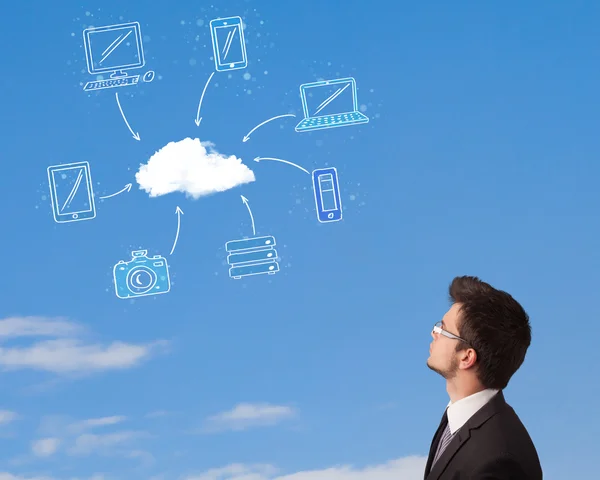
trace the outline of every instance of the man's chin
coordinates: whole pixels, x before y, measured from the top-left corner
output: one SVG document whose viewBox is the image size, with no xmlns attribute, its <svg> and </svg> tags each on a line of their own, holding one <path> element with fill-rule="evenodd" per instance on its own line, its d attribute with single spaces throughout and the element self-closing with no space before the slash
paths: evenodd
<svg viewBox="0 0 600 480">
<path fill-rule="evenodd" d="M 432 359 L 433 358 L 429 357 L 426 363 L 427 363 L 428 368 L 433 371 L 444 377 L 446 377 L 445 372 L 442 370 L 438 368 L 433 364 Z"/>
</svg>

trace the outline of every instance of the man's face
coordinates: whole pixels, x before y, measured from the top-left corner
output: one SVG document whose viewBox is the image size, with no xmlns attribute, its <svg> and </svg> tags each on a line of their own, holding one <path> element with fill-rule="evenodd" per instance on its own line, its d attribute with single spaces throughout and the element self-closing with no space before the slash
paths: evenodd
<svg viewBox="0 0 600 480">
<path fill-rule="evenodd" d="M 458 370 L 459 360 L 458 356 L 459 354 L 456 350 L 458 340 L 449 338 L 441 334 L 438 334 L 432 331 L 433 340 L 430 346 L 430 355 L 426 363 L 430 369 L 438 373 L 447 379 L 455 377 Z M 460 304 L 453 304 L 442 318 L 442 329 L 455 335 L 459 335 L 457 328 L 460 308 Z"/>
</svg>

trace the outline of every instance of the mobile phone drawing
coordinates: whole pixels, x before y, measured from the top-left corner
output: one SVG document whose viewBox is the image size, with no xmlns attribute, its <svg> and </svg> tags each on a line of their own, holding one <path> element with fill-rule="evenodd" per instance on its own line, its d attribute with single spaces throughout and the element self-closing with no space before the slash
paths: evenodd
<svg viewBox="0 0 600 480">
<path fill-rule="evenodd" d="M 215 65 L 216 70 L 220 72 L 246 68 L 248 64 L 246 52 L 246 47 L 244 38 L 242 20 L 238 15 L 234 17 L 221 18 L 210 21 L 210 26 Z"/>
<path fill-rule="evenodd" d="M 315 198 L 317 217 L 320 223 L 325 223 L 342 220 L 342 208 L 337 171 L 333 166 L 329 168 L 316 169 L 312 172 L 313 186 Z"/>
<path fill-rule="evenodd" d="M 74 163 L 51 166 L 47 168 L 49 183 L 51 200 L 53 209 L 54 220 L 58 223 L 62 223 L 93 219 L 96 214 L 92 182 L 89 163 L 87 162 L 78 162 Z"/>
</svg>

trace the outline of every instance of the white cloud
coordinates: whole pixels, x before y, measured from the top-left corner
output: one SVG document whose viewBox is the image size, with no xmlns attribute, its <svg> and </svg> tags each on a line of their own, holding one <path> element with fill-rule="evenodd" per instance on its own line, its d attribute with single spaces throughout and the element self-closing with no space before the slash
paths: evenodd
<svg viewBox="0 0 600 480">
<path fill-rule="evenodd" d="M 0 366 L 7 370 L 32 369 L 62 374 L 87 373 L 98 371 L 130 368 L 136 366 L 167 345 L 165 341 L 159 341 L 148 344 L 134 344 L 117 341 L 106 344 L 86 341 L 80 336 L 86 331 L 80 325 L 62 320 L 47 319 L 42 317 L 10 317 L 0 321 L 0 342 L 5 342 L 9 339 L 42 336 L 55 338 L 35 341 L 29 345 L 7 346 L 0 346 Z"/>
<path fill-rule="evenodd" d="M 73 446 L 67 451 L 71 455 L 83 456 L 84 455 L 98 454 L 105 455 L 118 453 L 115 448 L 128 445 L 134 440 L 147 435 L 143 432 L 129 431 L 121 431 L 99 435 L 87 433 L 80 435 L 76 438 Z"/>
<path fill-rule="evenodd" d="M 231 464 L 224 467 L 211 469 L 198 475 L 185 477 L 184 480 L 268 480 L 273 478 L 278 471 L 276 467 L 266 464 L 256 464 L 252 465 L 236 464 Z"/>
<path fill-rule="evenodd" d="M 0 425 L 6 424 L 10 423 L 15 420 L 18 416 L 15 412 L 7 410 L 0 410 Z"/>
<path fill-rule="evenodd" d="M 418 456 L 409 456 L 389 461 L 384 464 L 368 466 L 363 468 L 357 468 L 349 465 L 335 466 L 320 470 L 309 470 L 286 474 L 280 474 L 278 469 L 270 465 L 252 465 L 234 464 L 221 468 L 212 469 L 198 475 L 186 476 L 183 480 L 399 480 L 422 480 L 426 462 L 426 457 Z"/>
<path fill-rule="evenodd" d="M 50 437 L 37 440 L 32 443 L 32 450 L 34 454 L 39 457 L 48 457 L 54 454 L 58 449 L 60 445 L 61 441 L 57 438 Z"/>
<path fill-rule="evenodd" d="M 71 432 L 78 432 L 92 428 L 108 426 L 117 424 L 122 422 L 126 420 L 126 416 L 108 416 L 106 417 L 94 418 L 85 420 L 71 424 L 68 428 Z"/>
<path fill-rule="evenodd" d="M 42 476 L 25 476 L 17 475 L 6 472 L 0 472 L 0 480 L 58 480 L 54 477 Z M 105 476 L 101 474 L 96 474 L 91 477 L 87 480 L 106 480 Z M 68 480 L 85 480 L 82 478 L 74 478 L 72 477 Z"/>
<path fill-rule="evenodd" d="M 16 475 L 6 472 L 0 472 L 0 480 L 54 480 L 50 477 L 44 476 L 34 476 L 36 477 L 24 476 Z"/>
<path fill-rule="evenodd" d="M 202 142 L 198 139 L 187 138 L 178 142 L 171 142 L 158 151 L 149 159 L 147 164 L 141 165 L 136 175 L 136 179 L 141 189 L 145 190 L 151 197 L 155 197 L 178 191 L 186 194 L 196 199 L 202 196 L 224 191 L 246 183 L 255 181 L 254 173 L 234 155 L 228 156 L 218 153 L 210 142 Z"/>
<path fill-rule="evenodd" d="M 82 332 L 81 326 L 59 319 L 48 319 L 41 317 L 29 316 L 27 317 L 10 317 L 0 320 L 0 339 L 7 338 L 13 338 L 31 336 L 38 336 L 65 337 Z"/>
<path fill-rule="evenodd" d="M 293 408 L 286 406 L 271 405 L 266 403 L 256 404 L 242 403 L 237 405 L 231 410 L 206 418 L 204 432 L 214 432 L 228 430 L 240 431 L 255 426 L 269 426 L 274 425 L 285 419 L 295 416 L 296 412 Z"/>
</svg>

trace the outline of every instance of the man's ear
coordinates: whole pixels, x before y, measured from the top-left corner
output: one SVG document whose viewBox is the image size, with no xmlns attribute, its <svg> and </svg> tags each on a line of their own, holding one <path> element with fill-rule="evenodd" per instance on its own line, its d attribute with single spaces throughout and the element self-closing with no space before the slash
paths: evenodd
<svg viewBox="0 0 600 480">
<path fill-rule="evenodd" d="M 459 356 L 459 364 L 461 369 L 465 369 L 474 368 L 477 362 L 477 355 L 476 351 L 472 348 L 467 348 L 460 351 Z"/>
</svg>

